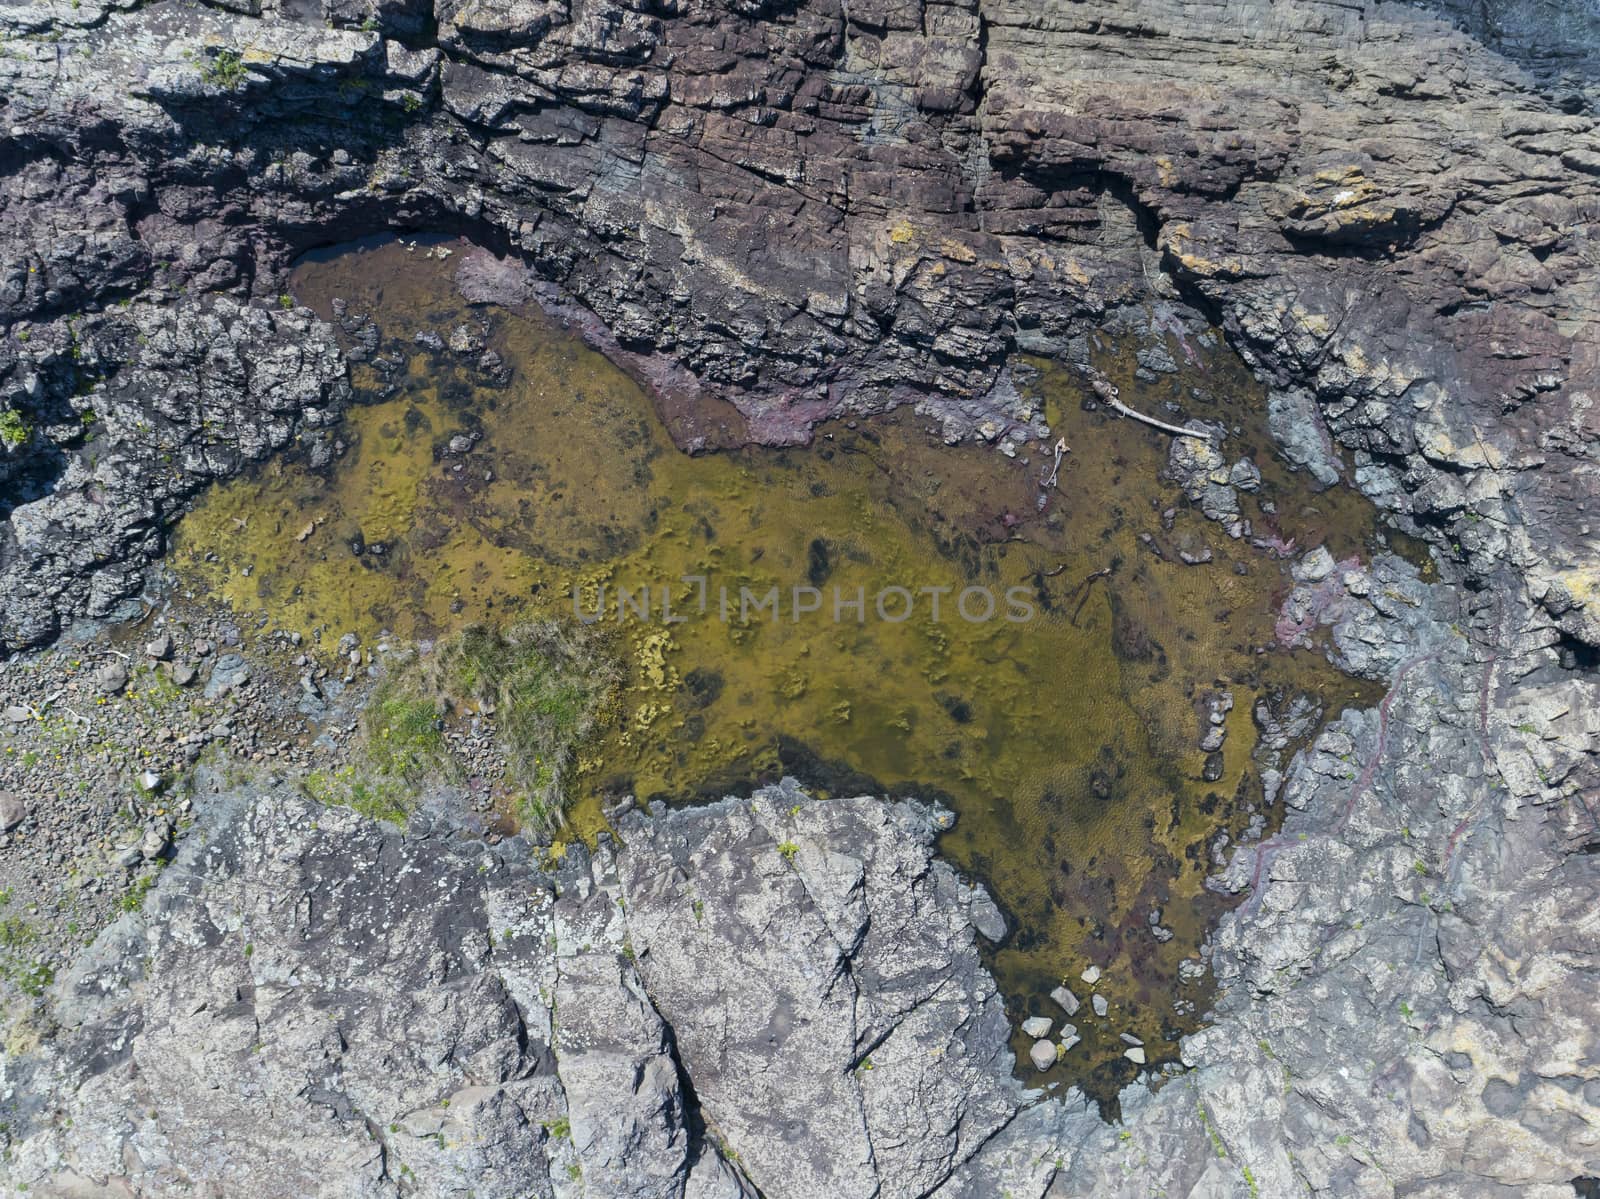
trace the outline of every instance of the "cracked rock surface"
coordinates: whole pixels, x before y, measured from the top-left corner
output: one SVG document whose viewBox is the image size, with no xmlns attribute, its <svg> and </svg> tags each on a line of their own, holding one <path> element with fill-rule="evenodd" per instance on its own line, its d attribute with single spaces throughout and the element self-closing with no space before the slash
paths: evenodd
<svg viewBox="0 0 1600 1199">
<path fill-rule="evenodd" d="M 446 1195 L 587 1195 L 729 1199 L 756 1195 L 992 1193 L 953 1183 L 954 1175 L 1039 1188 L 1048 1168 L 1019 1159 L 1004 1136 L 1026 1101 L 1007 1071 L 1006 1020 L 993 982 L 979 964 L 973 920 L 990 925 L 993 903 L 930 853 L 944 816 L 871 798 L 813 802 L 792 782 L 691 812 L 630 816 L 592 858 L 578 849 L 545 869 L 518 838 L 496 847 L 415 821 L 407 835 L 265 781 L 200 801 L 199 823 L 140 910 L 109 928 L 58 983 L 31 1033 L 44 1039 L 5 1058 L 5 1103 L 13 1114 L 6 1176 L 40 1194 Z"/>
</svg>

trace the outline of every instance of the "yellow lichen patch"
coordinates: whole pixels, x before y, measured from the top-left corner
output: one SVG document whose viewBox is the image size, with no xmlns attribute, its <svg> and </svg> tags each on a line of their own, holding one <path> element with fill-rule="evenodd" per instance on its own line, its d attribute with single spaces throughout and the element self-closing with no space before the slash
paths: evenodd
<svg viewBox="0 0 1600 1199">
<path fill-rule="evenodd" d="M 1420 419 L 1416 422 L 1415 433 L 1419 450 L 1430 459 L 1465 467 L 1499 469 L 1504 463 L 1504 455 L 1491 443 L 1482 439 L 1474 426 L 1468 439 L 1457 439 L 1441 424 Z"/>
<path fill-rule="evenodd" d="M 892 243 L 902 245 L 911 242 L 916 236 L 915 228 L 908 221 L 902 220 L 891 228 L 889 235 Z"/>
<path fill-rule="evenodd" d="M 1600 566 L 1590 566 L 1563 571 L 1555 577 L 1555 581 L 1561 584 L 1576 603 L 1587 605 L 1594 601 L 1600 593 Z"/>
<path fill-rule="evenodd" d="M 1199 253 L 1194 247 L 1192 228 L 1183 222 L 1164 227 L 1160 235 L 1161 248 L 1176 259 L 1187 269 L 1196 275 L 1209 276 L 1235 276 L 1243 274 L 1245 269 L 1243 260 L 1235 256 L 1214 259 Z"/>
<path fill-rule="evenodd" d="M 940 252 L 946 257 L 954 261 L 965 263 L 971 263 L 977 260 L 976 252 L 972 247 L 947 237 L 940 242 Z"/>
<path fill-rule="evenodd" d="M 1361 166 L 1353 164 L 1343 166 L 1320 169 L 1312 176 L 1315 182 L 1325 184 L 1353 183 L 1364 180 L 1364 171 Z"/>
<path fill-rule="evenodd" d="M 636 659 L 641 688 L 660 691 L 668 686 L 670 670 L 666 655 L 672 647 L 672 639 L 669 633 L 662 629 L 651 629 L 643 634 L 639 640 Z"/>
</svg>

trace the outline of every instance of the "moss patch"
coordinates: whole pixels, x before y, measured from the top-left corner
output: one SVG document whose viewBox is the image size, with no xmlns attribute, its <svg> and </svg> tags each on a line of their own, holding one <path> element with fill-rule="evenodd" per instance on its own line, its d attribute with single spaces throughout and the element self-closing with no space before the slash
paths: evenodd
<svg viewBox="0 0 1600 1199">
<path fill-rule="evenodd" d="M 506 761 L 524 826 L 547 836 L 562 824 L 574 793 L 574 768 L 578 748 L 595 729 L 598 717 L 621 676 L 598 634 L 552 620 L 524 622 L 504 631 L 476 624 L 440 642 L 430 654 L 416 656 L 394 671 L 368 709 L 368 745 L 384 770 L 404 777 L 439 761 L 441 712 L 470 709 L 491 718 Z"/>
<path fill-rule="evenodd" d="M 20 413 L 13 409 L 0 410 L 0 444 L 9 450 L 17 449 L 27 441 L 31 433 L 31 429 Z"/>
</svg>

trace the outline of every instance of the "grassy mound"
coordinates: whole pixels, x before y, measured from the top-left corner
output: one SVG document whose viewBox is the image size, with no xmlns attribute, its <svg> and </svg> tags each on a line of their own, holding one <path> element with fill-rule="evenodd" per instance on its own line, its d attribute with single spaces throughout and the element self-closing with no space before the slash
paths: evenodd
<svg viewBox="0 0 1600 1199">
<path fill-rule="evenodd" d="M 620 671 L 592 632 L 550 620 L 522 624 L 503 631 L 475 625 L 439 645 L 431 657 L 417 660 L 418 683 L 425 694 L 443 697 L 454 705 L 471 705 L 493 718 L 512 781 L 521 795 L 523 821 L 530 831 L 551 832 L 561 824 L 571 795 L 577 747 L 592 733 L 602 708 L 620 678 Z"/>
<path fill-rule="evenodd" d="M 417 787 L 428 780 L 456 781 L 461 773 L 443 738 L 449 712 L 468 706 L 492 719 L 526 832 L 548 835 L 561 826 L 572 791 L 576 749 L 591 732 L 621 673 L 591 631 L 542 620 L 501 630 L 475 625 L 439 643 L 432 653 L 394 662 L 363 713 L 362 762 L 335 773 L 315 775 L 308 788 L 319 801 L 344 803 L 371 817 L 401 822 Z"/>
</svg>

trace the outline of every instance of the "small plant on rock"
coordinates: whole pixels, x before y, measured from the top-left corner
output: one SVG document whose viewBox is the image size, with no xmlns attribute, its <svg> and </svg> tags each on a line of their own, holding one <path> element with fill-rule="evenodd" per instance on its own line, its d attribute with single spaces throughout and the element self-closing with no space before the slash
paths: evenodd
<svg viewBox="0 0 1600 1199">
<path fill-rule="evenodd" d="M 31 429 L 20 413 L 11 408 L 0 412 L 0 442 L 7 450 L 15 450 L 24 444 L 31 436 Z"/>
<path fill-rule="evenodd" d="M 244 82 L 248 74 L 240 51 L 225 48 L 216 51 L 209 61 L 203 62 L 196 56 L 190 56 L 200 70 L 202 79 L 208 84 L 226 90 L 235 90 Z"/>
</svg>

